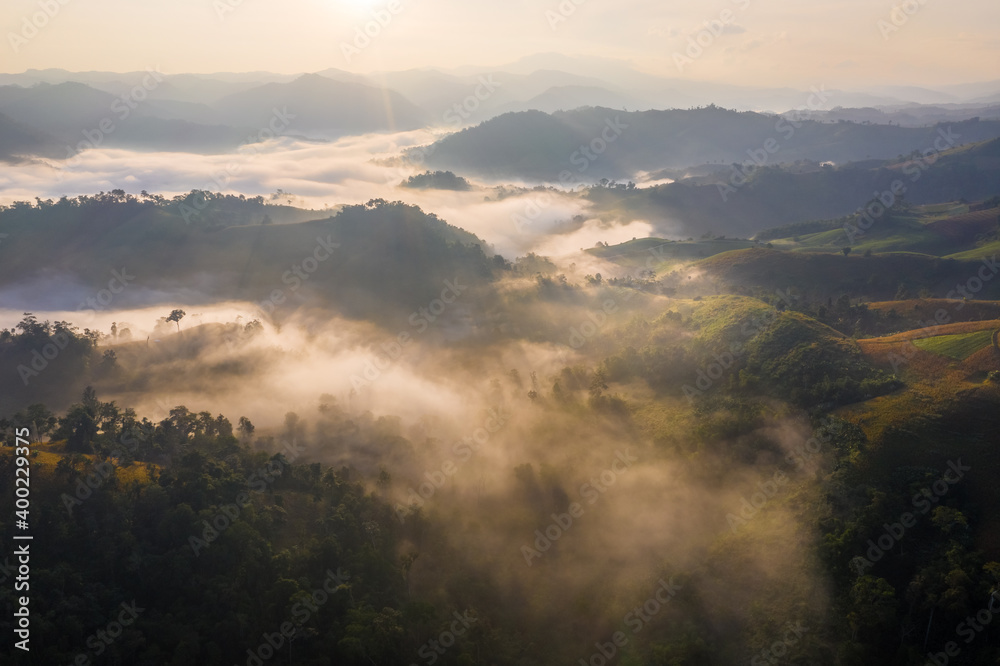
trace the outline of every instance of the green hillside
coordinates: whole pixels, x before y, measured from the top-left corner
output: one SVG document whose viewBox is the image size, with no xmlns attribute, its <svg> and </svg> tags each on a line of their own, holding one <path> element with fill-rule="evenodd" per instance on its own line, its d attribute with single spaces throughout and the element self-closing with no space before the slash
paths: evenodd
<svg viewBox="0 0 1000 666">
<path fill-rule="evenodd" d="M 985 330 L 980 332 L 962 334 L 937 336 L 914 341 L 915 345 L 924 350 L 958 360 L 964 360 L 979 350 L 991 345 L 995 331 Z"/>
<path fill-rule="evenodd" d="M 696 264 L 734 289 L 758 288 L 770 292 L 779 289 L 789 289 L 810 300 L 825 300 L 829 297 L 836 299 L 843 295 L 875 301 L 896 299 L 900 287 L 915 295 L 925 290 L 940 299 L 955 293 L 956 286 L 965 285 L 983 265 L 981 254 L 979 261 L 947 259 L 917 253 L 899 252 L 864 256 L 806 252 L 790 252 L 774 249 L 753 248 L 722 253 Z M 1000 280 L 986 281 L 974 298 L 989 300 L 1000 299 Z"/>
<path fill-rule="evenodd" d="M 732 250 L 749 248 L 757 245 L 752 241 L 733 239 L 717 239 L 693 241 L 674 241 L 657 238 L 645 238 L 625 242 L 614 246 L 592 248 L 587 250 L 589 254 L 623 267 L 638 270 L 651 270 L 661 273 L 679 264 L 687 263 Z"/>
<path fill-rule="evenodd" d="M 916 161 L 911 157 L 840 164 L 833 166 L 770 165 L 753 169 L 746 179 L 739 177 L 738 164 L 715 175 L 646 188 L 590 187 L 582 195 L 597 213 L 609 219 L 644 220 L 653 224 L 657 235 L 676 238 L 689 236 L 698 237 L 708 231 L 729 236 L 752 237 L 768 230 L 789 225 L 812 225 L 781 235 L 768 234 L 756 236 L 763 240 L 802 235 L 843 227 L 848 218 L 872 201 L 874 193 L 885 193 L 898 181 L 905 186 L 904 201 L 913 206 L 935 205 L 941 202 L 982 201 L 1000 194 L 1000 139 L 987 141 L 946 151 L 927 161 Z M 881 220 L 871 230 L 878 234 Z M 842 245 L 847 243 L 847 236 L 842 233 Z M 835 233 L 826 240 L 836 241 Z"/>
<path fill-rule="evenodd" d="M 441 294 L 443 280 L 463 279 L 474 285 L 493 278 L 482 240 L 414 207 L 378 199 L 361 206 L 349 206 L 317 220 L 322 213 L 197 192 L 167 201 L 115 193 L 32 206 L 22 205 L 0 211 L 0 233 L 9 234 L 4 246 L 5 260 L 0 266 L 0 286 L 24 283 L 50 274 L 53 266 L 61 266 L 63 279 L 97 291 L 108 283 L 112 270 L 125 269 L 135 280 L 116 303 L 119 307 L 140 301 L 149 290 L 166 290 L 194 275 L 204 276 L 197 288 L 197 297 L 207 299 L 238 299 L 272 303 L 263 310 L 294 308 L 313 296 L 351 316 L 396 317 Z M 29 248 L 45 246 L 49 261 L 38 262 Z M 79 301 L 69 295 L 59 307 L 75 309 Z"/>
<path fill-rule="evenodd" d="M 961 259 L 971 259 L 986 256 L 1000 234 L 1000 210 L 992 200 L 976 206 L 988 205 L 993 207 L 971 213 L 969 204 L 957 202 L 916 206 L 900 204 L 874 218 L 852 215 L 833 220 L 798 223 L 764 231 L 755 237 L 760 240 L 766 239 L 779 248 L 804 251 L 841 251 L 845 246 L 857 253 L 909 252 Z"/>
</svg>

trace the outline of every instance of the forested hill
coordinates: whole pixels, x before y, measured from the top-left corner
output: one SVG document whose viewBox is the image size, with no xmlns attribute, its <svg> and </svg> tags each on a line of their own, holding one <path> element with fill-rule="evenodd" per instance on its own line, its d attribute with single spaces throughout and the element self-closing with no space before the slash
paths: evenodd
<svg viewBox="0 0 1000 666">
<path fill-rule="evenodd" d="M 33 301 L 32 308 L 76 308 L 83 297 L 105 287 L 115 271 L 124 272 L 130 283 L 116 298 L 116 306 L 145 304 L 153 292 L 184 282 L 190 299 L 266 301 L 279 291 L 283 296 L 272 300 L 277 307 L 293 306 L 315 296 L 326 305 L 333 304 L 348 315 L 384 319 L 397 306 L 409 310 L 441 293 L 443 280 L 460 278 L 477 283 L 492 276 L 482 240 L 410 205 L 381 200 L 345 207 L 334 214 L 267 205 L 262 200 L 197 192 L 167 200 L 155 196 L 135 197 L 116 191 L 109 194 L 14 206 L 0 212 L 4 262 L 0 266 L 0 285 L 6 287 L 49 278 L 58 279 L 64 288 L 47 296 L 50 302 Z M 44 258 L 36 250 L 45 247 Z"/>
<path fill-rule="evenodd" d="M 620 219 L 650 220 L 664 236 L 699 236 L 709 231 L 746 237 L 777 226 L 816 220 L 828 220 L 852 214 L 872 201 L 875 194 L 885 193 L 897 182 L 903 185 L 905 201 L 916 205 L 965 200 L 969 202 L 988 199 L 1000 193 L 1000 138 L 958 147 L 924 156 L 911 154 L 888 160 L 871 160 L 837 166 L 817 164 L 750 166 L 732 164 L 709 175 L 699 176 L 651 187 L 590 187 L 582 194 L 600 210 Z"/>
<path fill-rule="evenodd" d="M 941 146 L 942 133 L 950 137 L 953 146 L 1000 137 L 1000 121 L 971 120 L 917 128 L 847 122 L 825 123 L 809 120 L 800 121 L 752 112 L 735 112 L 712 106 L 699 109 L 633 112 L 595 107 L 548 114 L 536 111 L 508 113 L 442 139 L 428 152 L 427 163 L 432 167 L 488 176 L 530 178 L 554 183 L 565 169 L 581 180 L 594 183 L 602 177 L 626 179 L 637 171 L 688 167 L 696 164 L 746 162 L 750 153 L 770 150 L 764 156 L 770 163 L 803 160 L 843 162 L 891 158 Z"/>
</svg>

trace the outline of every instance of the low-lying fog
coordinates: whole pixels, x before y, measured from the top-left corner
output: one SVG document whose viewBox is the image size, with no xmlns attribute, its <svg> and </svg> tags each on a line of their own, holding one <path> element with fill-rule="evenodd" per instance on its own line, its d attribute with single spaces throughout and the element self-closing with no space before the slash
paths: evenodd
<svg viewBox="0 0 1000 666">
<path fill-rule="evenodd" d="M 191 285 L 176 293 L 143 293 L 138 308 L 96 311 L 71 307 L 94 293 L 53 277 L 43 284 L 9 285 L 0 294 L 0 327 L 14 327 L 29 303 L 68 303 L 69 310 L 32 310 L 39 320 L 64 321 L 109 335 L 113 322 L 119 335 L 100 342 L 116 351 L 118 369 L 96 383 L 99 396 L 154 420 L 165 419 L 177 405 L 224 415 L 234 424 L 247 415 L 257 427 L 253 446 L 274 450 L 302 446 L 302 461 L 350 467 L 410 525 L 430 517 L 434 533 L 405 547 L 422 554 L 410 573 L 413 588 L 432 597 L 447 595 L 442 583 L 459 568 L 471 580 L 491 579 L 510 594 L 528 625 L 548 627 L 563 651 L 572 650 L 580 636 L 610 635 L 633 605 L 656 589 L 657 578 L 676 580 L 685 603 L 713 609 L 714 619 L 736 632 L 752 618 L 746 608 L 761 598 L 775 617 L 818 622 L 828 599 L 805 546 L 810 535 L 800 517 L 781 506 L 755 525 L 752 537 L 730 531 L 725 517 L 772 475 L 779 461 L 772 455 L 739 464 L 694 442 L 695 418 L 678 390 L 654 404 L 643 386 L 634 384 L 636 410 L 657 410 L 659 445 L 646 424 L 585 408 L 586 388 L 559 388 L 569 367 L 586 383 L 602 357 L 592 346 L 577 350 L 568 343 L 570 328 L 586 321 L 594 303 L 560 304 L 515 299 L 526 319 L 553 328 L 548 337 L 481 336 L 456 308 L 430 332 L 399 349 L 397 332 L 413 332 L 404 319 L 397 330 L 342 318 L 331 310 L 299 311 L 275 324 L 246 302 L 210 302 Z M 495 183 L 476 182 L 470 192 L 400 189 L 399 182 L 424 169 L 381 166 L 406 148 L 433 140 L 427 132 L 347 138 L 330 144 L 283 138 L 258 146 L 256 155 L 186 155 L 97 149 L 86 152 L 73 164 L 36 163 L 0 169 L 0 189 L 6 202 L 120 189 L 172 195 L 198 189 L 265 196 L 279 189 L 294 194 L 293 204 L 318 210 L 380 198 L 405 201 L 479 236 L 510 260 L 531 251 L 556 258 L 571 280 L 579 283 L 583 272 L 617 272 L 580 250 L 601 241 L 612 244 L 653 233 L 651 223 L 602 221 L 578 197 L 533 192 L 496 201 Z M 781 450 L 809 437 L 803 420 L 778 418 L 768 429 L 740 436 L 773 439 Z M 666 296 L 642 295 L 621 311 L 620 325 L 636 314 L 650 321 L 675 305 Z M 575 505 L 577 521 L 550 547 L 541 535 Z M 682 623 L 687 606 L 675 605 L 659 621 Z M 174 307 L 187 311 L 179 326 L 163 321 Z M 531 279 L 513 278 L 497 290 L 516 290 Z M 247 333 L 246 324 L 259 318 L 262 325 Z M 689 575 L 707 571 L 696 586 Z"/>
<path fill-rule="evenodd" d="M 347 137 L 333 142 L 318 142 L 286 136 L 245 147 L 234 153 L 209 155 L 95 148 L 63 161 L 38 160 L 13 166 L 0 165 L 0 204 L 91 194 L 118 189 L 134 194 L 144 191 L 169 197 L 196 189 L 225 193 L 268 196 L 278 191 L 292 194 L 291 205 L 318 210 L 380 198 L 409 202 L 483 238 L 501 253 L 511 258 L 532 251 L 552 256 L 564 256 L 602 240 L 611 243 L 649 235 L 653 226 L 642 222 L 611 226 L 592 219 L 586 203 L 574 197 L 534 193 L 497 199 L 493 187 L 499 185 L 534 187 L 538 182 L 489 182 L 469 178 L 474 187 L 471 191 L 421 190 L 398 187 L 402 181 L 426 170 L 418 166 L 385 166 L 410 147 L 428 145 L 440 137 L 431 130 Z M 571 221 L 581 215 L 587 222 Z"/>
</svg>

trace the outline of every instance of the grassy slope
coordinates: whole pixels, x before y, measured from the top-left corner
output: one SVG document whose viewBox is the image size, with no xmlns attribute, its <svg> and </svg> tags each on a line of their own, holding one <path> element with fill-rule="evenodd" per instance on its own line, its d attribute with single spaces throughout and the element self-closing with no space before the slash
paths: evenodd
<svg viewBox="0 0 1000 666">
<path fill-rule="evenodd" d="M 703 353 L 723 355 L 730 350 L 741 362 L 745 370 L 740 373 L 740 381 L 747 386 L 803 406 L 829 402 L 849 402 L 885 392 L 894 386 L 894 381 L 886 374 L 871 365 L 863 355 L 857 343 L 831 328 L 802 313 L 789 311 L 781 312 L 757 299 L 729 295 L 706 298 L 691 314 L 690 323 L 695 328 L 694 341 Z"/>
<path fill-rule="evenodd" d="M 612 246 L 588 249 L 587 253 L 623 267 L 638 270 L 646 269 L 647 265 L 658 273 L 668 270 L 678 265 L 701 259 L 732 250 L 754 247 L 755 243 L 751 241 L 732 239 L 721 239 L 690 241 L 671 241 L 658 238 L 637 239 Z"/>
<path fill-rule="evenodd" d="M 915 341 L 914 344 L 919 348 L 957 360 L 964 360 L 985 347 L 992 345 L 992 338 L 995 331 L 989 330 L 977 331 L 979 332 L 937 336 Z"/>
<path fill-rule="evenodd" d="M 856 254 L 870 251 L 876 253 L 907 251 L 935 256 L 965 259 L 976 259 L 988 254 L 988 248 L 976 245 L 981 237 L 996 231 L 1000 208 L 970 213 L 968 204 L 950 202 L 916 207 L 907 213 L 878 219 L 861 235 L 849 236 L 843 224 L 829 230 L 774 239 L 772 243 L 779 248 L 792 250 L 836 252 L 849 245 Z"/>
<path fill-rule="evenodd" d="M 980 260 L 985 257 L 992 257 L 1000 253 L 1000 240 L 990 242 L 975 248 L 947 255 L 947 258 L 961 260 L 972 260 L 970 261 Z"/>
<path fill-rule="evenodd" d="M 905 280 L 911 290 L 927 289 L 933 293 L 943 296 L 972 277 L 981 266 L 980 262 L 948 260 L 911 253 L 896 253 L 867 257 L 826 254 L 785 252 L 760 248 L 725 252 L 696 264 L 725 283 L 741 287 L 751 285 L 768 290 L 791 288 L 811 298 L 838 297 L 842 294 L 876 300 L 892 299 L 901 281 Z M 976 297 L 987 299 L 1000 295 L 1000 280 L 992 280 Z"/>
<path fill-rule="evenodd" d="M 987 372 L 1000 369 L 1000 355 L 990 344 L 991 333 L 1000 327 L 1000 320 L 956 323 L 920 329 L 885 337 L 858 341 L 860 348 L 871 363 L 897 375 L 906 383 L 904 389 L 841 410 L 839 415 L 860 425 L 871 441 L 881 443 L 875 462 L 887 467 L 898 466 L 902 460 L 908 465 L 940 468 L 960 457 L 975 468 L 967 479 L 969 495 L 982 507 L 995 506 L 1000 502 L 1000 488 L 989 471 L 1000 466 L 1000 453 L 992 435 L 1000 425 L 1000 385 L 986 380 Z M 985 512 L 977 518 L 982 522 L 977 545 L 992 551 L 1000 550 L 1000 514 Z M 938 352 L 952 352 L 952 356 L 969 340 L 975 340 L 978 350 L 960 359 Z"/>
<path fill-rule="evenodd" d="M 934 322 L 936 314 L 943 310 L 948 323 L 967 322 L 1000 319 L 1000 301 L 966 301 L 942 299 L 911 299 L 899 301 L 878 301 L 867 304 L 869 309 L 887 313 L 894 310 L 899 317 L 900 322 L 910 328 L 922 328 Z"/>
</svg>

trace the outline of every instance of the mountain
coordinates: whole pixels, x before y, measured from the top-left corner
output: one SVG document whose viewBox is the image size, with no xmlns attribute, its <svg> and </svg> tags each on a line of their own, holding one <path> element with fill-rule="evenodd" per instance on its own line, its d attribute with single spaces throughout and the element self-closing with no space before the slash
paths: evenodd
<svg viewBox="0 0 1000 666">
<path fill-rule="evenodd" d="M 885 86 L 871 92 L 878 95 L 886 95 L 897 98 L 920 104 L 934 104 L 953 103 L 961 101 L 961 98 L 957 95 L 921 87 L 913 86 Z"/>
<path fill-rule="evenodd" d="M 29 128 L 51 136 L 51 140 L 62 144 L 58 154 L 45 153 L 54 157 L 64 157 L 79 147 L 115 146 L 148 150 L 175 150 L 202 153 L 227 151 L 237 147 L 245 140 L 247 128 L 222 126 L 216 111 L 204 105 L 156 100 L 133 101 L 129 103 L 113 95 L 79 83 L 68 82 L 57 84 L 40 84 L 31 88 L 12 86 L 0 87 L 0 113 Z"/>
<path fill-rule="evenodd" d="M 269 83 L 286 83 L 294 78 L 292 77 L 264 73 L 250 78 L 223 74 L 214 75 L 184 74 L 168 75 L 163 82 L 149 95 L 155 99 L 169 99 L 185 102 L 210 105 L 229 95 L 245 91 Z"/>
<path fill-rule="evenodd" d="M 489 177 L 522 177 L 556 181 L 560 171 L 567 167 L 569 156 L 585 140 L 581 133 L 555 116 L 538 111 L 502 114 L 474 128 L 469 128 L 436 142 L 426 160 L 429 166 L 446 168 L 460 173 L 469 172 Z"/>
<path fill-rule="evenodd" d="M 837 164 L 867 159 L 886 159 L 933 147 L 943 133 L 951 132 L 951 140 L 966 143 L 1000 137 L 1000 121 L 969 121 L 939 126 L 915 128 L 840 122 L 829 124 L 806 120 L 796 127 L 788 119 L 751 112 L 734 112 L 714 106 L 689 110 L 627 112 L 605 108 L 587 108 L 549 114 L 530 112 L 506 114 L 449 136 L 435 143 L 428 166 L 496 178 L 524 178 L 556 183 L 563 172 L 569 171 L 574 182 L 595 182 L 602 177 L 628 179 L 638 172 L 708 163 L 744 163 L 754 159 L 763 164 L 787 163 L 799 160 L 831 161 Z"/>
<path fill-rule="evenodd" d="M 1000 103 L 1000 92 L 976 98 L 971 101 L 976 103 L 991 104 L 995 104 Z"/>
<path fill-rule="evenodd" d="M 1000 79 L 990 81 L 955 84 L 948 84 L 936 87 L 942 91 L 955 95 L 967 101 L 974 102 L 978 100 L 976 98 L 1000 95 Z"/>
<path fill-rule="evenodd" d="M 438 124 L 445 122 L 445 114 L 457 104 L 462 104 L 469 96 L 474 96 L 476 89 L 480 84 L 477 79 L 449 75 L 436 70 L 427 70 L 421 69 L 398 72 L 386 72 L 373 75 L 372 82 L 387 89 L 396 91 L 426 111 L 432 121 Z M 490 117 L 489 110 L 496 108 L 498 104 L 515 99 L 507 88 L 506 81 L 500 81 L 501 87 L 493 92 L 485 99 L 476 99 L 475 108 L 466 111 L 478 121 Z"/>
<path fill-rule="evenodd" d="M 554 52 L 545 52 L 532 54 L 493 69 L 514 74 L 527 75 L 540 70 L 559 71 L 583 77 L 630 79 L 624 83 L 629 86 L 636 81 L 649 81 L 659 77 L 638 72 L 629 61 L 603 57 L 584 55 L 570 55 Z M 473 75 L 479 68 L 467 66 L 455 70 L 466 75 Z"/>
<path fill-rule="evenodd" d="M 522 111 L 555 104 L 555 108 L 574 108 L 584 105 L 595 105 L 598 99 L 594 95 L 578 104 L 573 100 L 546 102 L 545 96 L 559 97 L 558 88 L 572 88 L 602 90 L 612 88 L 606 81 L 590 76 L 583 76 L 556 70 L 538 70 L 525 74 L 503 71 L 485 70 L 471 76 L 458 76 L 434 70 L 421 69 L 377 74 L 372 77 L 380 86 L 396 91 L 423 108 L 438 122 L 442 119 L 453 124 L 455 116 L 447 112 L 457 104 L 462 105 L 463 112 L 457 115 L 467 124 L 473 124 L 509 111 Z M 609 103 L 619 102 L 613 93 L 607 93 L 603 100 Z"/>
<path fill-rule="evenodd" d="M 633 110 L 646 108 L 648 103 L 632 96 L 597 86 L 568 85 L 566 86 L 553 86 L 542 93 L 525 101 L 507 105 L 503 110 L 507 111 L 520 110 L 535 110 L 550 113 L 563 110 L 569 110 L 586 107 L 629 108 Z"/>
<path fill-rule="evenodd" d="M 773 227 L 823 220 L 823 229 L 835 229 L 840 236 L 830 241 L 838 249 L 850 243 L 843 229 L 846 220 L 833 221 L 849 215 L 871 202 L 874 193 L 884 193 L 898 180 L 905 188 L 904 199 L 910 204 L 986 200 L 1000 193 L 1000 138 L 989 141 L 960 147 L 938 154 L 933 162 L 909 158 L 821 167 L 814 163 L 756 169 L 742 185 L 733 178 L 740 173 L 733 166 L 725 171 L 647 188 L 591 187 L 579 195 L 586 199 L 593 215 L 605 220 L 640 220 L 652 223 L 658 234 L 669 237 L 700 236 L 706 232 L 746 238 Z M 783 234 L 812 233 L 816 228 Z"/>
<path fill-rule="evenodd" d="M 95 87 L 112 82 L 129 81 L 138 79 L 148 73 L 144 71 L 130 72 L 117 72 L 97 71 L 77 72 L 56 68 L 30 69 L 18 74 L 0 74 L 0 85 L 15 85 L 28 87 L 43 83 L 53 85 L 69 82 L 81 83 Z"/>
<path fill-rule="evenodd" d="M 38 156 L 56 159 L 66 157 L 66 152 L 62 145 L 50 135 L 15 121 L 0 113 L 0 162 L 9 162 L 16 163 L 28 156 Z"/>
<path fill-rule="evenodd" d="M 397 93 L 362 84 L 334 80 L 314 74 L 300 76 L 290 83 L 271 83 L 225 97 L 213 105 L 230 125 L 266 128 L 276 109 L 294 115 L 291 126 L 293 132 L 317 132 L 329 136 L 339 136 L 369 132 L 410 130 L 420 128 L 428 122 L 428 114 Z"/>
<path fill-rule="evenodd" d="M 925 127 L 933 124 L 949 122 L 958 122 L 977 117 L 984 120 L 1000 120 L 1000 104 L 958 104 L 926 105 L 908 104 L 900 106 L 865 107 L 861 108 L 839 107 L 826 111 L 792 111 L 781 115 L 793 119 L 804 117 L 823 122 L 835 122 L 844 121 L 885 125 L 895 124 L 907 127 Z"/>
<path fill-rule="evenodd" d="M 296 116 L 287 132 L 325 138 L 377 131 L 407 130 L 431 126 L 465 127 L 513 112 L 542 111 L 551 114 L 564 128 L 527 116 L 476 129 L 490 136 L 473 141 L 469 135 L 447 139 L 434 166 L 445 169 L 462 168 L 490 175 L 551 180 L 563 170 L 578 147 L 593 140 L 610 114 L 649 112 L 649 116 L 626 116 L 632 130 L 585 170 L 587 178 L 620 177 L 629 171 L 688 167 L 698 164 L 739 161 L 769 138 L 780 137 L 769 118 L 720 113 L 716 105 L 746 110 L 802 108 L 815 93 L 788 88 L 763 88 L 666 78 L 638 71 L 627 61 L 540 53 L 497 68 L 464 67 L 454 70 L 420 69 L 359 75 L 333 68 L 314 74 L 293 75 L 264 72 L 195 74 L 159 74 L 150 86 L 150 71 L 114 72 L 73 72 L 51 69 L 0 75 L 0 114 L 73 147 L 108 118 L 116 128 L 99 139 L 102 144 L 151 150 L 176 149 L 193 152 L 231 151 L 242 138 L 268 125 L 276 109 Z M 989 82 L 937 89 L 900 86 L 862 92 L 823 90 L 823 106 L 837 105 L 832 111 L 808 111 L 809 118 L 826 124 L 852 120 L 853 126 L 801 129 L 793 141 L 782 143 L 782 158 L 840 161 L 887 157 L 921 147 L 919 132 L 909 136 L 898 129 L 860 129 L 853 125 L 890 123 L 910 128 L 977 117 L 987 121 L 1000 116 L 995 97 L 1000 84 Z M 492 154 L 501 143 L 507 157 L 496 164 L 476 164 L 485 157 L 469 153 L 460 144 L 470 142 Z M 561 145 L 529 133 L 518 122 L 540 127 L 566 139 Z M 146 82 L 141 102 L 122 101 Z M 990 139 L 989 132 L 974 132 L 963 140 Z M 949 102 L 979 96 L 979 104 Z M 548 154 L 538 154 L 540 144 L 552 147 Z M 527 153 L 512 152 L 512 145 L 521 145 Z M 932 106 L 903 100 L 934 101 Z M 509 128 L 510 134 L 493 131 L 498 127 Z M 528 171 L 510 165 L 528 164 Z"/>
<path fill-rule="evenodd" d="M 112 107 L 115 100 L 114 96 L 80 83 L 68 82 L 57 84 L 41 84 L 31 88 L 8 87 L 0 88 L 0 112 L 15 120 L 54 134 L 68 137 L 79 130 L 97 128 L 102 118 L 113 116 Z"/>
</svg>

